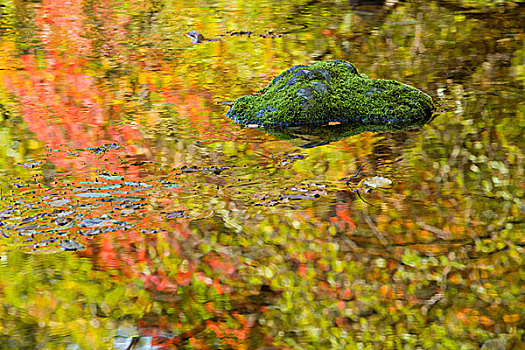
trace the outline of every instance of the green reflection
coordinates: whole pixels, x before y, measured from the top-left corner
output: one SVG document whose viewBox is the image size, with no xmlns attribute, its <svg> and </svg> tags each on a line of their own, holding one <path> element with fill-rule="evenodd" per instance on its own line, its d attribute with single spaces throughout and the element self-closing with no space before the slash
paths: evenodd
<svg viewBox="0 0 525 350">
<path fill-rule="evenodd" d="M 302 127 L 274 128 L 267 128 L 259 129 L 265 132 L 280 139 L 289 141 L 295 146 L 303 148 L 310 148 L 325 145 L 332 142 L 336 142 L 345 138 L 366 132 L 400 132 L 415 129 L 415 124 L 408 128 L 404 127 L 397 127 L 389 125 L 368 125 L 364 126 L 348 125 L 335 124 L 333 125 Z"/>
</svg>

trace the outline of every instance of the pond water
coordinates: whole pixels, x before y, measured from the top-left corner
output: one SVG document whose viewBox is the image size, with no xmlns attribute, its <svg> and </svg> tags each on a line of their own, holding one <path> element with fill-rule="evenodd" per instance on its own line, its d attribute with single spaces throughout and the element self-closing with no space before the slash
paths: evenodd
<svg viewBox="0 0 525 350">
<path fill-rule="evenodd" d="M 0 348 L 41 349 L 525 349 L 524 152 L 525 8 L 521 2 L 459 1 L 287 1 L 45 0 L 41 1 L 0 1 Z M 322 135 L 297 132 L 281 134 L 239 126 L 225 116 L 229 107 L 222 103 L 256 92 L 291 66 L 335 59 L 350 61 L 368 77 L 400 80 L 431 95 L 437 108 L 431 123 L 408 132 L 365 132 L 327 143 Z M 185 34 L 193 29 L 209 39 L 196 44 Z"/>
</svg>

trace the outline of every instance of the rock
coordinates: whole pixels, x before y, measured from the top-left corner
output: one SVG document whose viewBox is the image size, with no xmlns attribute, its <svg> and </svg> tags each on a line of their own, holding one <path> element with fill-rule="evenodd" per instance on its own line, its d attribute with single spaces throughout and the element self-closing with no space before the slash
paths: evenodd
<svg viewBox="0 0 525 350">
<path fill-rule="evenodd" d="M 279 111 L 275 108 L 270 106 L 266 107 L 264 107 L 257 111 L 257 117 L 264 117 L 265 113 L 270 112 L 275 112 Z"/>
<path fill-rule="evenodd" d="M 267 128 L 307 126 L 319 126 L 334 122 L 353 127 L 366 126 L 377 126 L 381 128 L 396 129 L 422 125 L 430 119 L 434 108 L 431 97 L 415 88 L 396 81 L 379 79 L 371 79 L 362 74 L 350 63 L 339 60 L 317 62 L 309 66 L 303 65 L 294 66 L 273 79 L 268 86 L 263 89 L 256 95 L 244 96 L 236 100 L 226 115 L 233 120 L 243 125 L 254 124 Z"/>
<path fill-rule="evenodd" d="M 185 35 L 188 37 L 192 40 L 193 43 L 200 43 L 204 40 L 204 36 L 200 33 L 194 30 L 190 31 Z"/>
</svg>

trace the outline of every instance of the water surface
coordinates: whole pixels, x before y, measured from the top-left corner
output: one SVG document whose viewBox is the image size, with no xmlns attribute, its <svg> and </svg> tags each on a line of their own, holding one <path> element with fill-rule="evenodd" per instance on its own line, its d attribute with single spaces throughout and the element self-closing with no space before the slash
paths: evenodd
<svg viewBox="0 0 525 350">
<path fill-rule="evenodd" d="M 471 8 L 469 2 L 420 1 L 372 6 L 354 2 L 104 1 L 46 1 L 38 2 L 7 2 L 2 8 L 0 39 L 0 348 L 30 349 L 159 349 L 463 349 L 524 348 L 524 189 L 524 6 L 509 2 L 504 6 Z M 284 140 L 260 130 L 238 126 L 224 115 L 228 107 L 219 103 L 258 91 L 289 66 L 333 59 L 348 60 L 369 77 L 399 80 L 431 94 L 438 108 L 432 121 L 419 129 L 402 132 L 362 133 L 315 147 L 316 136 L 300 134 Z M 184 34 L 193 29 L 213 40 L 195 44 Z"/>
</svg>

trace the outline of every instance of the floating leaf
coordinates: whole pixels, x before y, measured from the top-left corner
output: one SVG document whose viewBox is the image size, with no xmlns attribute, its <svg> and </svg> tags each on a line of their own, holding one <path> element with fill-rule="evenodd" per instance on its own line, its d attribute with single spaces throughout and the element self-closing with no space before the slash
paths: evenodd
<svg viewBox="0 0 525 350">
<path fill-rule="evenodd" d="M 389 179 L 384 177 L 376 176 L 377 177 L 367 178 L 363 180 L 364 185 L 374 189 L 377 188 L 386 187 L 392 184 L 392 181 Z"/>
</svg>

